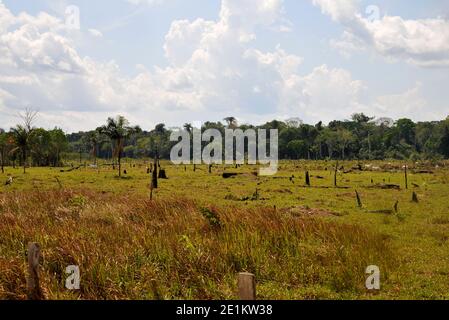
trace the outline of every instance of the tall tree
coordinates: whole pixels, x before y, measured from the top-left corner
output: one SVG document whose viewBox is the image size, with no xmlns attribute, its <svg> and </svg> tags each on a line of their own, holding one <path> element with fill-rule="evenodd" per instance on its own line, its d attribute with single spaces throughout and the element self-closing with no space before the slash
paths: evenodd
<svg viewBox="0 0 449 320">
<path fill-rule="evenodd" d="M 191 123 L 187 123 L 183 125 L 184 130 L 185 130 L 190 133 L 192 132 L 193 128 L 192 124 Z"/>
<path fill-rule="evenodd" d="M 224 122 L 225 120 L 227 124 L 229 129 L 236 129 L 238 127 L 238 123 L 236 118 L 231 116 L 232 117 L 228 117 L 224 118 Z"/>
<path fill-rule="evenodd" d="M 23 172 L 26 173 L 26 165 L 29 147 L 35 130 L 33 126 L 35 120 L 37 116 L 37 112 L 30 109 L 27 109 L 24 114 L 19 115 L 23 119 L 23 124 L 16 125 L 16 127 L 11 129 L 11 133 L 16 147 L 10 152 L 13 153 L 20 151 L 22 159 L 23 168 Z"/>
<path fill-rule="evenodd" d="M 121 162 L 124 145 L 125 140 L 142 130 L 138 127 L 131 127 L 128 120 L 124 116 L 119 116 L 115 118 L 108 118 L 106 125 L 99 128 L 99 132 L 109 137 L 114 144 L 114 156 L 118 159 L 118 163 L 119 177 L 121 177 Z"/>
<path fill-rule="evenodd" d="M 103 142 L 101 137 L 100 130 L 95 130 L 87 133 L 85 137 L 84 136 L 84 141 L 88 149 L 90 154 L 94 160 L 94 164 L 97 165 L 97 159 L 98 155 L 99 145 Z"/>
<path fill-rule="evenodd" d="M 447 158 L 449 158 L 449 127 L 447 124 L 444 128 L 444 132 L 440 142 L 439 149 L 440 153 L 442 154 Z"/>
<path fill-rule="evenodd" d="M 65 151 L 67 151 L 66 150 L 68 146 L 67 137 L 63 131 L 62 130 L 62 129 L 55 128 L 49 132 L 50 134 L 50 146 L 52 154 L 52 158 L 54 159 L 53 164 L 55 167 L 61 165 L 61 153 Z"/>
<path fill-rule="evenodd" d="M 350 143 L 354 140 L 354 137 L 352 133 L 348 130 L 344 129 L 341 129 L 337 131 L 337 137 L 339 144 L 341 148 L 342 154 L 342 158 L 344 161 L 345 157 L 345 153 L 346 149 Z"/>
</svg>

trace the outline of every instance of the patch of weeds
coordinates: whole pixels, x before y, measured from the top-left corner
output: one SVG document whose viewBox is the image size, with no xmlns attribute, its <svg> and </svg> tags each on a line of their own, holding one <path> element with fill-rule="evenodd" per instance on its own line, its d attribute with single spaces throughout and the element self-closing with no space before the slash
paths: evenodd
<svg viewBox="0 0 449 320">
<path fill-rule="evenodd" d="M 87 202 L 87 200 L 84 196 L 80 195 L 74 195 L 68 202 L 69 206 L 74 207 L 76 207 L 81 208 L 85 206 Z"/>
<path fill-rule="evenodd" d="M 227 200 L 235 201 L 239 201 L 242 199 L 238 197 L 231 194 L 227 194 L 229 195 L 226 195 L 224 199 Z"/>
<path fill-rule="evenodd" d="M 200 209 L 203 216 L 208 222 L 211 227 L 215 229 L 221 229 L 222 225 L 221 221 L 219 217 L 218 213 L 211 209 L 207 208 L 202 208 Z"/>
</svg>

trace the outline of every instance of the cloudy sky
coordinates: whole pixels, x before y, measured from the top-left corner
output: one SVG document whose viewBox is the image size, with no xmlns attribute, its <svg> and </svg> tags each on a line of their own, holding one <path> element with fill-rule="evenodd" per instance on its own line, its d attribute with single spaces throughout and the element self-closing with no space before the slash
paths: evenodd
<svg viewBox="0 0 449 320">
<path fill-rule="evenodd" d="M 108 116 L 122 114 L 146 130 L 163 121 L 169 126 L 208 120 L 218 121 L 227 116 L 235 116 L 242 122 L 260 123 L 267 120 L 298 117 L 309 123 L 348 118 L 353 112 L 364 112 L 372 116 L 397 118 L 408 117 L 417 120 L 439 120 L 449 116 L 449 2 L 445 0 L 223 0 L 32 0 L 0 0 L 0 127 L 8 128 L 18 121 L 17 114 L 27 106 L 40 111 L 38 125 L 48 128 L 58 126 L 69 132 L 94 128 L 102 124 Z"/>
</svg>

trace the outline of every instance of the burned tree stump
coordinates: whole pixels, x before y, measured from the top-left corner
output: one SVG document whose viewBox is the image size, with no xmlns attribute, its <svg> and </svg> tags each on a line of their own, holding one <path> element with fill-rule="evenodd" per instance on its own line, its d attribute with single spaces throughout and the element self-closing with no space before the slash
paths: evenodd
<svg viewBox="0 0 449 320">
<path fill-rule="evenodd" d="M 310 180 L 310 176 L 309 171 L 306 171 L 305 180 L 305 184 L 310 187 L 311 185 Z"/>
<path fill-rule="evenodd" d="M 356 195 L 357 204 L 359 208 L 362 208 L 363 206 L 360 195 L 359 194 L 357 190 L 355 191 Z"/>
<path fill-rule="evenodd" d="M 159 170 L 158 179 L 168 179 L 167 174 L 166 176 L 166 171 L 163 169 L 161 169 Z"/>
<path fill-rule="evenodd" d="M 151 190 L 159 188 L 158 187 L 158 165 L 157 167 L 158 156 L 156 156 L 154 160 L 153 172 L 152 173 Z"/>
<path fill-rule="evenodd" d="M 404 167 L 405 183 L 405 188 L 408 189 L 408 169 L 406 164 Z"/>
<path fill-rule="evenodd" d="M 413 192 L 412 197 L 412 202 L 417 203 L 419 203 L 419 200 L 417 195 L 416 192 Z"/>
<path fill-rule="evenodd" d="M 334 176 L 334 187 L 337 187 L 337 181 L 338 165 L 339 165 L 338 160 L 335 167 Z"/>
</svg>

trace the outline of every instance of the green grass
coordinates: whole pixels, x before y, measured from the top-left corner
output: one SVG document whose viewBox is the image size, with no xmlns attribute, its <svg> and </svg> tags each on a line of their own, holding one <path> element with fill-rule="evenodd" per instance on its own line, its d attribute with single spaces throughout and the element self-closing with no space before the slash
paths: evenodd
<svg viewBox="0 0 449 320">
<path fill-rule="evenodd" d="M 25 249 L 27 241 L 37 241 L 42 245 L 44 258 L 42 269 L 47 296 L 52 299 L 70 298 L 97 299 L 156 299 L 195 299 L 236 298 L 236 272 L 247 271 L 255 273 L 258 280 L 258 295 L 262 299 L 449 299 L 449 183 L 449 170 L 424 164 L 423 168 L 433 170 L 430 174 L 413 173 L 415 164 L 410 169 L 408 191 L 404 187 L 404 176 L 401 163 L 367 162 L 382 168 L 378 171 L 356 171 L 342 173 L 354 167 L 355 162 L 339 163 L 345 167 L 338 175 L 338 188 L 333 188 L 333 162 L 315 161 L 284 161 L 275 177 L 257 177 L 251 174 L 258 167 L 244 166 L 239 168 L 227 167 L 225 172 L 238 172 L 243 174 L 226 180 L 222 178 L 223 166 L 215 167 L 210 175 L 206 166 L 198 166 L 195 173 L 192 166 L 175 166 L 163 162 L 169 179 L 159 181 L 159 188 L 154 194 L 155 201 L 149 201 L 149 176 L 144 163 L 124 164 L 128 174 L 120 179 L 112 168 L 106 167 L 99 170 L 87 168 L 62 173 L 57 168 L 30 168 L 25 175 L 18 169 L 7 168 L 4 181 L 9 173 L 14 177 L 13 185 L 0 187 L 0 298 L 16 299 L 25 298 Z M 82 291 L 75 293 L 64 290 L 64 268 L 70 264 L 79 264 L 82 272 Z M 368 265 L 378 265 L 381 269 L 381 292 L 368 292 L 364 287 L 366 276 L 364 272 Z M 400 184 L 401 190 L 373 188 L 376 183 Z M 310 171 L 312 188 L 304 187 L 305 170 Z M 364 208 L 357 208 L 355 189 L 359 192 Z M 419 203 L 411 202 L 413 192 L 418 193 Z M 397 213 L 392 209 L 397 200 L 399 204 Z M 391 214 L 375 213 L 390 210 Z"/>
</svg>

